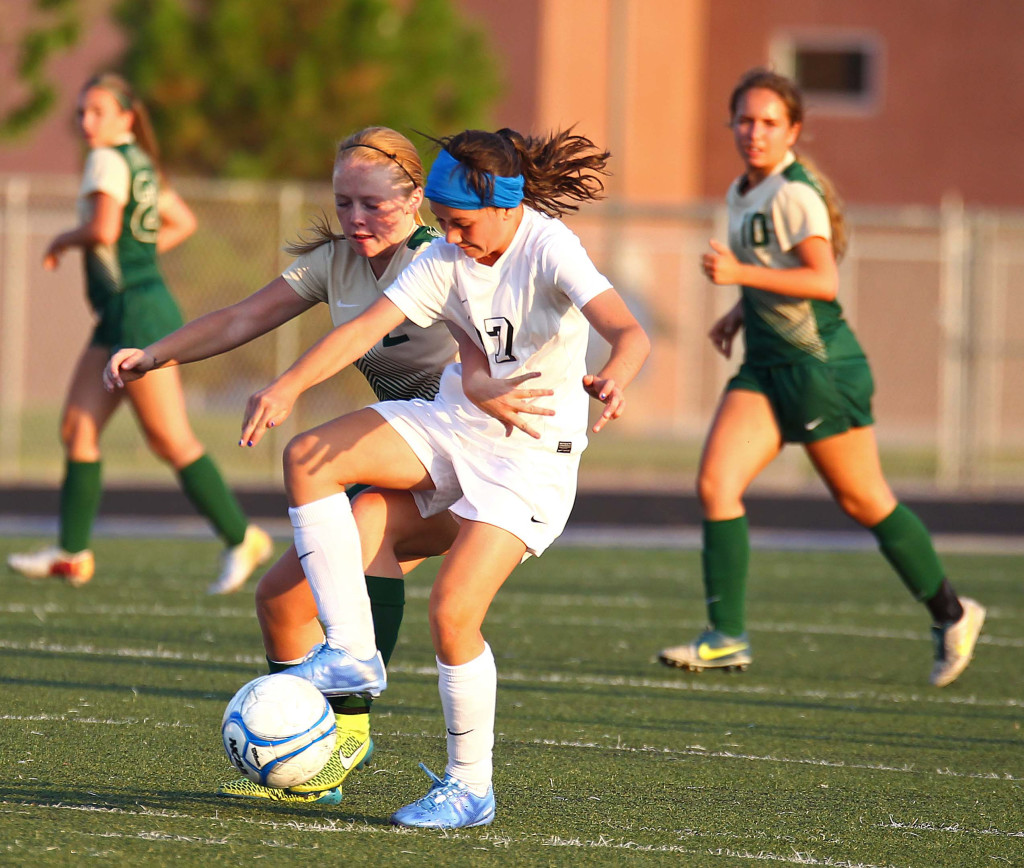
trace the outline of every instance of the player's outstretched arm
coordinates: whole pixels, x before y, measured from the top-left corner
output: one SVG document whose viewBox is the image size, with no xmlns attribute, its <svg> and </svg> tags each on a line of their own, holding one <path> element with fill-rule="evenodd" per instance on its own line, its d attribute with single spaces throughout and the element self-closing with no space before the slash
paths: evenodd
<svg viewBox="0 0 1024 868">
<path fill-rule="evenodd" d="M 201 316 L 143 349 L 130 348 L 119 351 L 112 356 L 103 372 L 104 386 L 110 391 L 140 377 L 153 368 L 194 362 L 229 351 L 271 331 L 306 310 L 316 303 L 300 297 L 283 278 L 278 277 L 258 291 L 235 304 Z"/>
<path fill-rule="evenodd" d="M 598 373 L 584 375 L 583 388 L 593 397 L 605 404 L 604 410 L 592 429 L 596 434 L 610 421 L 621 416 L 625 408 L 624 390 L 631 383 L 650 353 L 650 340 L 616 291 L 610 288 L 593 299 L 583 307 L 582 312 L 593 327 L 612 346 L 608 360 Z"/>
<path fill-rule="evenodd" d="M 248 400 L 242 425 L 240 445 L 255 446 L 262 437 L 265 430 L 281 424 L 290 414 L 296 400 L 306 390 L 332 376 L 365 354 L 381 339 L 405 321 L 405 314 L 385 295 L 379 299 L 355 319 L 336 327 L 308 350 L 292 365 L 265 388 L 253 394 Z"/>
</svg>

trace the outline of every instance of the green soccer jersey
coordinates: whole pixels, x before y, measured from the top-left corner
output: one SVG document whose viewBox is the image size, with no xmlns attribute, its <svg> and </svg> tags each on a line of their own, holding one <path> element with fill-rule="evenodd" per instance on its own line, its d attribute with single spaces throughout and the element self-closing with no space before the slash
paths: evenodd
<svg viewBox="0 0 1024 868">
<path fill-rule="evenodd" d="M 438 234 L 428 227 L 420 226 L 415 229 L 395 253 L 383 274 L 376 278 L 367 258 L 356 254 L 345 239 L 329 241 L 300 256 L 281 276 L 296 293 L 307 300 L 327 303 L 333 324 L 337 326 L 355 319 L 376 301 L 406 266 L 425 251 Z M 437 322 L 423 329 L 406 321 L 380 341 L 355 363 L 380 400 L 432 399 L 437 393 L 442 371 L 456 359 L 457 345 L 445 323 Z"/>
<path fill-rule="evenodd" d="M 790 153 L 768 177 L 749 190 L 741 191 L 742 178 L 733 183 L 727 195 L 729 214 L 729 247 L 740 262 L 765 267 L 783 269 L 800 267 L 801 263 L 793 248 L 807 238 L 818 236 L 831 241 L 831 225 L 822 190 L 816 178 Z M 845 320 L 839 302 L 795 298 L 743 285 L 742 292 L 747 364 L 760 366 L 809 362 L 832 362 L 864 358 L 863 351 Z"/>
<path fill-rule="evenodd" d="M 157 174 L 149 156 L 131 139 L 115 146 L 93 149 L 87 159 L 79 195 L 80 220 L 86 221 L 91 217 L 91 194 L 100 192 L 110 196 L 123 208 L 121 234 L 115 243 L 96 245 L 85 250 L 85 265 L 88 296 L 93 307 L 100 312 L 111 297 L 138 287 L 163 283 L 157 262 L 156 240 L 160 224 L 158 206 L 159 186 Z"/>
</svg>

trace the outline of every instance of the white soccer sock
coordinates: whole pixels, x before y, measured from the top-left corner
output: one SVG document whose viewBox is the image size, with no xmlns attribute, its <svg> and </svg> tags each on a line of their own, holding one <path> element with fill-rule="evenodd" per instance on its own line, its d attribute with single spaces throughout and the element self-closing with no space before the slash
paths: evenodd
<svg viewBox="0 0 1024 868">
<path fill-rule="evenodd" d="M 328 645 L 346 650 L 360 661 L 370 659 L 377 653 L 369 599 L 362 567 L 360 539 L 347 494 L 339 493 L 289 510 L 297 553 L 315 600 Z"/>
<path fill-rule="evenodd" d="M 438 660 L 439 688 L 447 732 L 448 763 L 446 769 L 449 774 L 461 781 L 478 796 L 484 796 L 491 784 L 497 682 L 495 661 L 489 645 L 485 644 L 484 652 L 472 661 L 456 666 L 449 666 Z"/>
</svg>

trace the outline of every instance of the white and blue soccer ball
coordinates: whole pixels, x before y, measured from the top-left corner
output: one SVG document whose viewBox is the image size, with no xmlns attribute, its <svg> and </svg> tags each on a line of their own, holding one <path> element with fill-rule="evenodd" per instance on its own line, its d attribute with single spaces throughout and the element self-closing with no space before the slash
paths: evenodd
<svg viewBox="0 0 1024 868">
<path fill-rule="evenodd" d="M 256 678 L 243 686 L 230 701 L 224 713 L 221 729 L 224 747 L 231 762 L 240 772 L 254 782 L 268 787 L 285 788 L 305 783 L 323 769 L 336 745 L 335 716 L 326 699 L 311 682 L 286 673 L 277 673 Z"/>
</svg>

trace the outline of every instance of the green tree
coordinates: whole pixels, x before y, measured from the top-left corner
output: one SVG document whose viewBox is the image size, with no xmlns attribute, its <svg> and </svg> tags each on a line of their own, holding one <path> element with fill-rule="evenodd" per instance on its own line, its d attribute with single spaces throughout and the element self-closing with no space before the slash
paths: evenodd
<svg viewBox="0 0 1024 868">
<path fill-rule="evenodd" d="M 447 133 L 486 122 L 486 108 L 497 93 L 497 74 L 483 34 L 463 21 L 448 0 L 204 0 L 120 0 L 113 11 L 129 42 L 120 68 L 148 102 L 166 165 L 182 172 L 253 178 L 283 177 L 323 179 L 339 139 L 364 125 L 385 124 L 405 132 Z"/>
<path fill-rule="evenodd" d="M 35 8 L 38 24 L 27 29 L 18 42 L 17 72 L 28 92 L 25 98 L 5 112 L 0 121 L 0 138 L 14 138 L 25 133 L 51 110 L 56 100 L 56 88 L 46 75 L 46 66 L 51 55 L 71 47 L 78 41 L 80 34 L 79 16 L 73 0 L 36 0 Z"/>
</svg>

